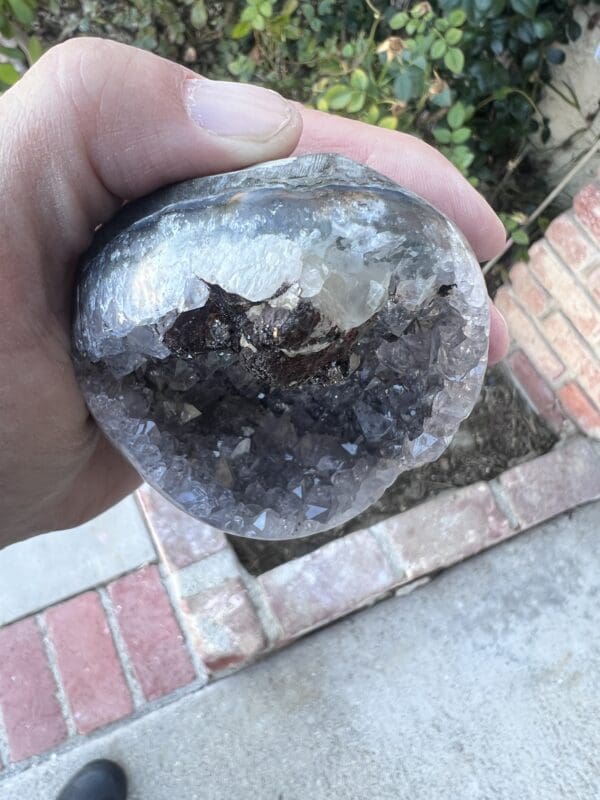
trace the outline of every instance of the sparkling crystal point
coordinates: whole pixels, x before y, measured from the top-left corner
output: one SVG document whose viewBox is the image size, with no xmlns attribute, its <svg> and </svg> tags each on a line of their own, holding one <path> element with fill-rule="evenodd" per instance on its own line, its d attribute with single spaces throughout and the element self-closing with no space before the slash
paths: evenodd
<svg viewBox="0 0 600 800">
<path fill-rule="evenodd" d="M 456 226 L 429 204 L 366 167 L 336 155 L 313 155 L 259 165 L 242 171 L 179 183 L 131 204 L 98 233 L 79 273 L 73 338 L 75 367 L 89 408 L 103 431 L 153 486 L 190 514 L 235 534 L 272 539 L 309 535 L 345 522 L 376 500 L 401 472 L 439 457 L 477 398 L 486 364 L 489 318 L 487 295 L 478 263 Z"/>
</svg>

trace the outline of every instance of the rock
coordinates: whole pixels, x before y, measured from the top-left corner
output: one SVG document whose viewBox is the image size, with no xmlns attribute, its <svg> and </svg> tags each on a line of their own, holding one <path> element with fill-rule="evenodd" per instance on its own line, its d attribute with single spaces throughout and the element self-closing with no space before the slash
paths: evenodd
<svg viewBox="0 0 600 800">
<path fill-rule="evenodd" d="M 79 274 L 73 339 L 75 367 L 90 410 L 109 439 L 131 460 L 143 477 L 186 512 L 230 533 L 273 539 L 308 535 L 341 524 L 368 507 L 402 471 L 439 457 L 478 396 L 486 364 L 489 319 L 486 290 L 477 261 L 457 228 L 430 205 L 368 168 L 336 155 L 314 155 L 264 164 L 238 172 L 183 182 L 126 206 L 112 222 L 100 230 Z"/>
</svg>

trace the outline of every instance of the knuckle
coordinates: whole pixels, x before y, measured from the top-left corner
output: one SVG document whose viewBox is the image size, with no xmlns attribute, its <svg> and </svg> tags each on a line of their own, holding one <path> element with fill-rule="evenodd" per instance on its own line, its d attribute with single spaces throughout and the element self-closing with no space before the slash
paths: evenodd
<svg viewBox="0 0 600 800">
<path fill-rule="evenodd" d="M 60 90 L 72 97 L 88 90 L 89 78 L 95 75 L 101 76 L 113 62 L 113 55 L 110 51 L 119 45 L 102 39 L 87 37 L 81 37 L 68 40 L 57 45 L 48 50 L 34 66 L 37 71 L 46 74 Z"/>
<path fill-rule="evenodd" d="M 49 49 L 39 60 L 34 66 L 37 71 L 46 70 L 57 71 L 61 72 L 64 70 L 72 71 L 92 48 L 97 40 L 82 38 L 74 38 L 58 44 Z"/>
</svg>

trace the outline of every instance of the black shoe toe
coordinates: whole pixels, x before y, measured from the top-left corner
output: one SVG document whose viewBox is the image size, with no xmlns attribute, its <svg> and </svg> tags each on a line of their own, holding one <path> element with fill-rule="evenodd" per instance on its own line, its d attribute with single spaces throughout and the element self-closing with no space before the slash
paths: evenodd
<svg viewBox="0 0 600 800">
<path fill-rule="evenodd" d="M 96 760 L 85 765 L 64 787 L 58 796 L 56 800 L 126 800 L 127 792 L 127 780 L 124 770 L 117 764 L 108 760 Z"/>
</svg>

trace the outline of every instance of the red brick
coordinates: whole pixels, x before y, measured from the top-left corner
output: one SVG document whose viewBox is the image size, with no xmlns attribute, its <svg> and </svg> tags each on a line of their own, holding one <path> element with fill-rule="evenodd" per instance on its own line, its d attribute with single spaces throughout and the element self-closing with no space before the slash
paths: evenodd
<svg viewBox="0 0 600 800">
<path fill-rule="evenodd" d="M 291 639 L 307 631 L 359 608 L 392 588 L 396 581 L 374 537 L 367 531 L 361 531 L 338 539 L 301 558 L 286 563 L 262 575 L 259 579 L 274 613 L 279 621 L 286 638 Z"/>
<path fill-rule="evenodd" d="M 550 293 L 565 312 L 576 328 L 585 337 L 596 336 L 600 330 L 600 314 L 592 301 L 576 283 L 570 270 L 561 263 L 552 255 L 543 242 L 539 242 L 530 247 L 530 269 L 539 281 Z"/>
<path fill-rule="evenodd" d="M 576 383 L 567 383 L 559 392 L 559 396 L 562 406 L 565 411 L 583 431 L 596 438 L 600 438 L 600 412 L 594 405 L 591 400 Z"/>
<path fill-rule="evenodd" d="M 600 251 L 594 244 L 583 232 L 577 224 L 570 213 L 565 213 L 554 219 L 546 231 L 546 238 L 569 267 L 576 271 L 581 271 L 600 258 Z"/>
<path fill-rule="evenodd" d="M 557 312 L 551 315 L 542 323 L 546 336 L 563 361 L 576 376 L 593 401 L 600 407 L 600 362 L 591 350 L 561 313 Z"/>
<path fill-rule="evenodd" d="M 156 567 L 150 566 L 130 574 L 108 586 L 109 595 L 114 605 L 115 614 L 137 679 L 147 700 L 163 696 L 193 681 L 195 674 L 183 637 Z"/>
<path fill-rule="evenodd" d="M 243 664 L 265 648 L 266 642 L 262 628 L 251 600 L 243 583 L 239 578 L 232 578 L 215 587 L 185 599 L 184 606 L 192 616 L 195 629 L 197 651 L 210 672 L 215 672 Z"/>
<path fill-rule="evenodd" d="M 514 293 L 518 298 L 523 307 L 531 314 L 538 316 L 543 315 L 549 307 L 551 302 L 549 295 L 534 278 L 524 262 L 518 262 L 510 269 L 510 279 Z"/>
<path fill-rule="evenodd" d="M 576 196 L 573 205 L 576 213 L 581 222 L 585 225 L 595 239 L 600 242 L 600 186 L 595 183 L 586 185 Z"/>
<path fill-rule="evenodd" d="M 19 761 L 53 748 L 67 738 L 67 730 L 56 695 L 56 686 L 46 656 L 41 635 L 33 618 L 28 618 L 0 630 L 0 706 L 8 739 L 11 760 Z"/>
<path fill-rule="evenodd" d="M 87 733 L 127 715 L 133 710 L 131 699 L 99 596 L 93 592 L 87 592 L 46 611 L 45 616 L 50 636 L 55 648 L 60 672 L 68 701 L 78 733 Z"/>
<path fill-rule="evenodd" d="M 387 535 L 405 571 L 407 580 L 411 581 L 456 563 L 512 535 L 516 532 L 497 505 L 488 485 L 482 482 L 458 490 L 444 493 L 403 513 L 379 523 L 376 528 Z"/>
<path fill-rule="evenodd" d="M 147 521 L 156 543 L 161 558 L 173 570 L 180 569 L 198 561 L 226 547 L 227 543 L 223 533 L 195 519 L 174 506 L 148 485 L 144 485 L 138 491 L 138 497 Z"/>
<path fill-rule="evenodd" d="M 560 377 L 564 371 L 564 367 L 555 354 L 551 351 L 530 319 L 515 301 L 507 287 L 502 287 L 497 293 L 494 300 L 495 304 L 504 315 L 512 338 L 519 344 L 542 375 L 552 381 Z"/>
<path fill-rule="evenodd" d="M 561 447 L 557 447 L 550 453 L 510 469 L 500 477 L 500 482 L 507 494 L 523 528 L 529 528 L 578 505 L 600 498 L 600 447 L 582 437 L 577 437 Z"/>
<path fill-rule="evenodd" d="M 530 361 L 522 350 L 517 350 L 508 357 L 507 362 L 511 372 L 526 396 L 535 409 L 541 414 L 555 432 L 559 432 L 563 429 L 566 419 L 562 411 L 556 395 L 546 382 L 535 369 Z"/>
</svg>

